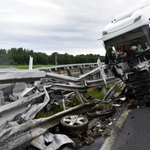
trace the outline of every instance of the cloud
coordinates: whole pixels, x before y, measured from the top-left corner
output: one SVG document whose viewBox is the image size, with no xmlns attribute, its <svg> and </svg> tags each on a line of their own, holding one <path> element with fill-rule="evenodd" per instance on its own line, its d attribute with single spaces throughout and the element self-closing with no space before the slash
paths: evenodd
<svg viewBox="0 0 150 150">
<path fill-rule="evenodd" d="M 105 1 L 101 0 L 63 0 L 28 0 L 24 1 L 20 0 L 2 0 L 0 3 L 0 23 L 1 21 L 0 29 L 0 48 L 4 48 L 8 49 L 12 47 L 21 47 L 31 49 L 35 51 L 45 52 L 48 54 L 55 52 L 61 53 L 78 54 L 85 54 L 89 53 L 98 54 L 104 55 L 105 51 L 100 41 L 96 39 L 101 38 L 101 34 L 104 28 L 117 14 L 127 10 L 134 6 L 137 3 L 141 4 L 148 1 L 146 0 L 121 0 L 123 1 L 118 0 L 114 1 L 106 0 Z"/>
</svg>

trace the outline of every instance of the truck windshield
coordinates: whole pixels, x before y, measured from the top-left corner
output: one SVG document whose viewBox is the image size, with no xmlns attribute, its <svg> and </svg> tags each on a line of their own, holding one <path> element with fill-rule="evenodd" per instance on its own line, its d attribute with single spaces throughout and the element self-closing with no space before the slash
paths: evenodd
<svg viewBox="0 0 150 150">
<path fill-rule="evenodd" d="M 149 26 L 147 25 L 145 26 L 141 26 L 143 27 L 138 28 L 126 33 L 104 42 L 105 43 L 106 51 L 107 49 L 108 58 L 110 61 L 111 62 L 116 62 L 120 60 L 126 60 L 123 58 L 130 57 L 135 57 L 136 53 L 143 52 L 149 49 L 150 43 L 149 30 Z"/>
</svg>

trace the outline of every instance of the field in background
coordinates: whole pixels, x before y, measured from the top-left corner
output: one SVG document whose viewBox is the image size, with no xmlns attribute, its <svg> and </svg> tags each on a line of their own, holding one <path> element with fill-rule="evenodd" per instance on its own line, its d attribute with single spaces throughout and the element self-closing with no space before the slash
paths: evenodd
<svg viewBox="0 0 150 150">
<path fill-rule="evenodd" d="M 30 67 L 27 65 L 0 65 L 0 69 L 8 68 L 12 68 L 23 69 L 28 69 Z M 33 65 L 33 68 L 48 67 L 52 67 L 56 65 Z"/>
</svg>

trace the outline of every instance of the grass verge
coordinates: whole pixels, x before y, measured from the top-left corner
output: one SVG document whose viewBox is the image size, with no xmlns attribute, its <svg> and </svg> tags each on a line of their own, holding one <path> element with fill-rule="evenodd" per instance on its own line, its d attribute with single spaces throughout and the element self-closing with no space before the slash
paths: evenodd
<svg viewBox="0 0 150 150">
<path fill-rule="evenodd" d="M 0 69 L 8 68 L 12 68 L 23 69 L 28 69 L 30 67 L 27 65 L 0 65 Z M 33 68 L 48 67 L 52 67 L 56 65 L 33 65 Z"/>
</svg>

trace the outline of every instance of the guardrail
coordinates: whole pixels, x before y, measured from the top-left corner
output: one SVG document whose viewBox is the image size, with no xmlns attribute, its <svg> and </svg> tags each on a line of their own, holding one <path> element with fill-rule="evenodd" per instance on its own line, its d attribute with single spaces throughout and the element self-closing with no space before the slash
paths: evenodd
<svg viewBox="0 0 150 150">
<path fill-rule="evenodd" d="M 105 83 L 110 84 L 119 80 L 110 74 L 105 75 L 105 80 L 102 76 L 101 69 L 106 70 L 106 65 L 100 65 L 101 70 L 98 65 L 94 64 L 82 65 L 76 64 L 74 65 L 70 65 L 69 69 L 76 69 L 75 65 L 78 66 L 78 70 L 82 66 L 82 68 L 89 68 L 89 66 L 93 66 L 94 69 L 83 74 L 81 70 L 78 72 L 80 73 L 78 77 L 68 76 L 60 74 L 56 74 L 51 71 L 61 70 L 67 66 L 61 66 L 56 68 L 52 66 L 52 69 L 48 68 L 40 68 L 35 70 L 29 71 L 4 71 L 0 71 L 0 83 L 19 82 L 23 82 L 21 81 L 27 82 L 39 80 L 36 82 L 32 83 L 32 87 L 27 87 L 21 92 L 17 98 L 12 96 L 12 99 L 15 101 L 8 104 L 0 107 L 1 108 L 0 113 L 0 150 L 7 149 L 11 149 L 19 147 L 23 144 L 28 142 L 40 135 L 46 132 L 48 129 L 57 124 L 62 116 L 69 113 L 73 114 L 86 112 L 87 110 L 92 108 L 95 104 L 91 104 L 87 103 L 83 104 L 82 96 L 80 92 L 85 92 L 89 88 L 96 86 L 102 86 L 103 88 L 104 95 L 106 94 Z M 49 103 L 51 104 L 52 100 L 49 96 L 53 91 L 68 91 L 73 92 L 78 95 L 78 100 L 82 103 L 74 108 L 67 110 L 66 111 L 64 99 L 61 99 L 63 107 L 65 111 L 62 112 L 50 117 L 43 119 L 32 120 L 36 114 L 38 112 Z M 6 129 L 5 129 L 8 124 L 12 121 L 16 121 L 20 117 L 28 122 Z M 36 103 L 37 98 L 44 96 L 44 101 L 40 103 Z M 7 76 L 3 77 L 6 72 Z"/>
<path fill-rule="evenodd" d="M 97 67 L 98 66 L 97 63 L 83 63 L 81 64 L 70 64 L 58 66 L 50 67 L 43 67 L 35 69 L 38 70 L 48 72 L 57 72 L 61 71 L 74 70 L 84 69 L 88 69 L 92 70 L 92 69 Z"/>
</svg>

